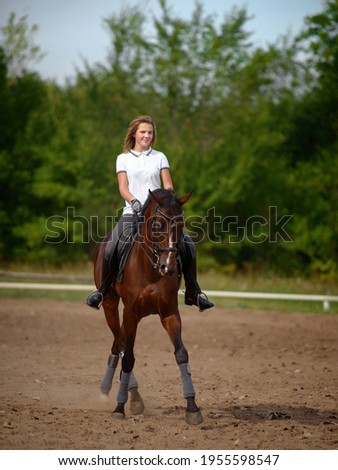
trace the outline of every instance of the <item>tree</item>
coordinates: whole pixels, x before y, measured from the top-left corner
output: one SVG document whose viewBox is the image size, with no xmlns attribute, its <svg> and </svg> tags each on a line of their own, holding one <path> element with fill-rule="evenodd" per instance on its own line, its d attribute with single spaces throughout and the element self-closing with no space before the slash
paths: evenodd
<svg viewBox="0 0 338 470">
<path fill-rule="evenodd" d="M 265 48 L 255 48 L 250 44 L 246 24 L 249 19 L 245 8 L 232 10 L 220 20 L 205 14 L 201 4 L 197 2 L 190 19 L 177 18 L 165 0 L 160 0 L 161 11 L 158 18 L 148 19 L 140 9 L 124 9 L 104 22 L 111 39 L 111 47 L 106 64 L 85 65 L 74 81 L 63 86 L 44 82 L 35 74 L 28 72 L 29 40 L 11 63 L 26 64 L 16 68 L 18 75 L 9 74 L 10 55 L 3 42 L 0 48 L 0 185 L 3 203 L 0 209 L 2 234 L 0 247 L 2 258 L 59 263 L 87 259 L 92 251 L 91 237 L 96 241 L 112 227 L 105 223 L 123 206 L 115 175 L 115 158 L 121 151 L 125 130 L 132 117 L 138 114 L 151 114 L 158 126 L 158 147 L 168 155 L 176 192 L 179 196 L 193 189 L 194 193 L 184 211 L 189 222 L 197 221 L 205 236 L 203 243 L 198 243 L 199 266 L 223 269 L 269 268 L 289 274 L 302 270 L 331 276 L 337 265 L 337 223 L 336 219 L 337 179 L 337 100 L 335 92 L 337 77 L 336 1 L 328 1 L 323 12 L 306 19 L 304 32 L 297 38 L 285 37 Z M 55 243 L 45 244 L 46 224 L 54 216 L 64 220 Z M 288 215 L 293 216 L 285 229 L 291 242 L 277 238 L 277 221 Z M 32 30 L 21 21 L 18 33 Z M 197 242 L 202 241 L 203 233 L 197 229 Z M 87 224 L 93 216 L 96 226 Z"/>
<path fill-rule="evenodd" d="M 6 60 L 8 77 L 11 79 L 21 75 L 24 71 L 29 69 L 32 63 L 39 62 L 44 56 L 39 46 L 35 45 L 34 41 L 34 37 L 39 28 L 35 24 L 31 26 L 28 25 L 27 16 L 24 16 L 17 20 L 16 19 L 16 13 L 11 13 L 5 26 L 1 27 L 1 30 L 3 37 L 1 41 L 1 46 L 4 52 Z"/>
</svg>

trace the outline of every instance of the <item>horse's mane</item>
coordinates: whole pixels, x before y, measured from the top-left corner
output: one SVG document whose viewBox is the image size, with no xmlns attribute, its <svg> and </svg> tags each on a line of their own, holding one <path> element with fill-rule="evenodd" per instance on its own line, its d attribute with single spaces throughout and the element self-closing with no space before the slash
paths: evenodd
<svg viewBox="0 0 338 470">
<path fill-rule="evenodd" d="M 160 188 L 151 192 L 157 197 L 155 198 L 161 200 L 160 206 L 165 209 L 166 208 L 181 209 L 181 204 L 172 190 L 168 190 Z M 150 193 L 143 206 L 142 210 L 141 215 L 144 215 L 148 208 L 152 204 L 156 204 L 156 202 Z"/>
</svg>

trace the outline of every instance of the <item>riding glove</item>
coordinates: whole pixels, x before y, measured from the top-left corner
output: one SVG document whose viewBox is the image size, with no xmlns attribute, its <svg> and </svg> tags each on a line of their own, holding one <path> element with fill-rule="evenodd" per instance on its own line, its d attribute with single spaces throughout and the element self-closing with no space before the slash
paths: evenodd
<svg viewBox="0 0 338 470">
<path fill-rule="evenodd" d="M 141 212 L 142 208 L 141 202 L 137 199 L 133 199 L 130 203 L 131 206 L 133 211 L 137 214 L 139 214 Z"/>
</svg>

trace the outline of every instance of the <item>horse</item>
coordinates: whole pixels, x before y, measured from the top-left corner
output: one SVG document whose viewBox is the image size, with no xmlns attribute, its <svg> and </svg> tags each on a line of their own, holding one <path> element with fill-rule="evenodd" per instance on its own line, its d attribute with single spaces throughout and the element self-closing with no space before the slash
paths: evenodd
<svg viewBox="0 0 338 470">
<path fill-rule="evenodd" d="M 120 383 L 117 395 L 117 405 L 111 416 L 118 419 L 125 419 L 125 405 L 130 393 L 130 412 L 135 415 L 144 412 L 144 405 L 133 370 L 135 360 L 134 347 L 138 323 L 145 317 L 152 314 L 157 314 L 173 345 L 176 362 L 180 371 L 184 397 L 186 401 L 185 419 L 188 424 L 199 424 L 204 420 L 195 400 L 195 391 L 192 381 L 187 350 L 183 343 L 181 333 L 181 320 L 178 305 L 178 293 L 181 277 L 178 259 L 178 248 L 184 225 L 183 206 L 191 196 L 192 192 L 178 198 L 172 190 L 158 189 L 150 192 L 137 222 L 137 233 L 123 270 L 123 277 L 114 276 L 109 292 L 105 297 L 102 303 L 106 320 L 114 338 L 105 373 L 100 386 L 101 392 L 107 396 L 111 390 L 114 375 L 121 357 Z M 105 248 L 108 238 L 98 246 L 94 262 L 94 275 L 96 286 L 101 284 L 102 262 Z M 124 306 L 121 324 L 118 307 L 121 298 Z"/>
</svg>

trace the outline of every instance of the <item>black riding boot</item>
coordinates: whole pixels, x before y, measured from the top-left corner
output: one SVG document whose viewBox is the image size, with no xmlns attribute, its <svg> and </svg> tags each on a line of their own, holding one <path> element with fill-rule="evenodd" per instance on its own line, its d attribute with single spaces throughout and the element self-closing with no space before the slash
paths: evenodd
<svg viewBox="0 0 338 470">
<path fill-rule="evenodd" d="M 102 279 L 100 288 L 89 295 L 86 301 L 87 305 L 95 309 L 99 309 L 103 300 L 110 290 L 114 275 L 118 275 L 118 263 L 117 246 L 120 241 L 124 243 L 127 242 L 132 229 L 135 223 L 135 219 L 133 215 L 126 214 L 122 216 L 114 228 L 106 244 L 105 250 L 102 263 Z"/>
<path fill-rule="evenodd" d="M 92 308 L 99 309 L 103 301 L 111 286 L 113 275 L 112 271 L 110 267 L 110 261 L 104 258 L 103 262 L 102 271 L 102 280 L 100 288 L 89 295 L 86 300 L 86 304 Z"/>
<path fill-rule="evenodd" d="M 198 284 L 197 280 L 196 257 L 196 249 L 190 237 L 185 232 L 179 244 L 179 252 L 182 262 L 182 268 L 186 286 L 185 299 L 185 305 L 196 305 L 201 312 L 214 306 L 214 304 L 207 299 L 202 292 Z"/>
<path fill-rule="evenodd" d="M 111 287 L 112 282 L 114 275 L 114 266 L 118 266 L 117 259 L 117 254 L 115 253 L 116 245 L 116 240 L 111 237 L 106 245 L 104 254 L 102 262 L 102 269 L 101 284 L 98 290 L 93 292 L 87 297 L 86 301 L 87 305 L 95 309 L 99 309 L 105 297 L 108 293 Z"/>
</svg>

